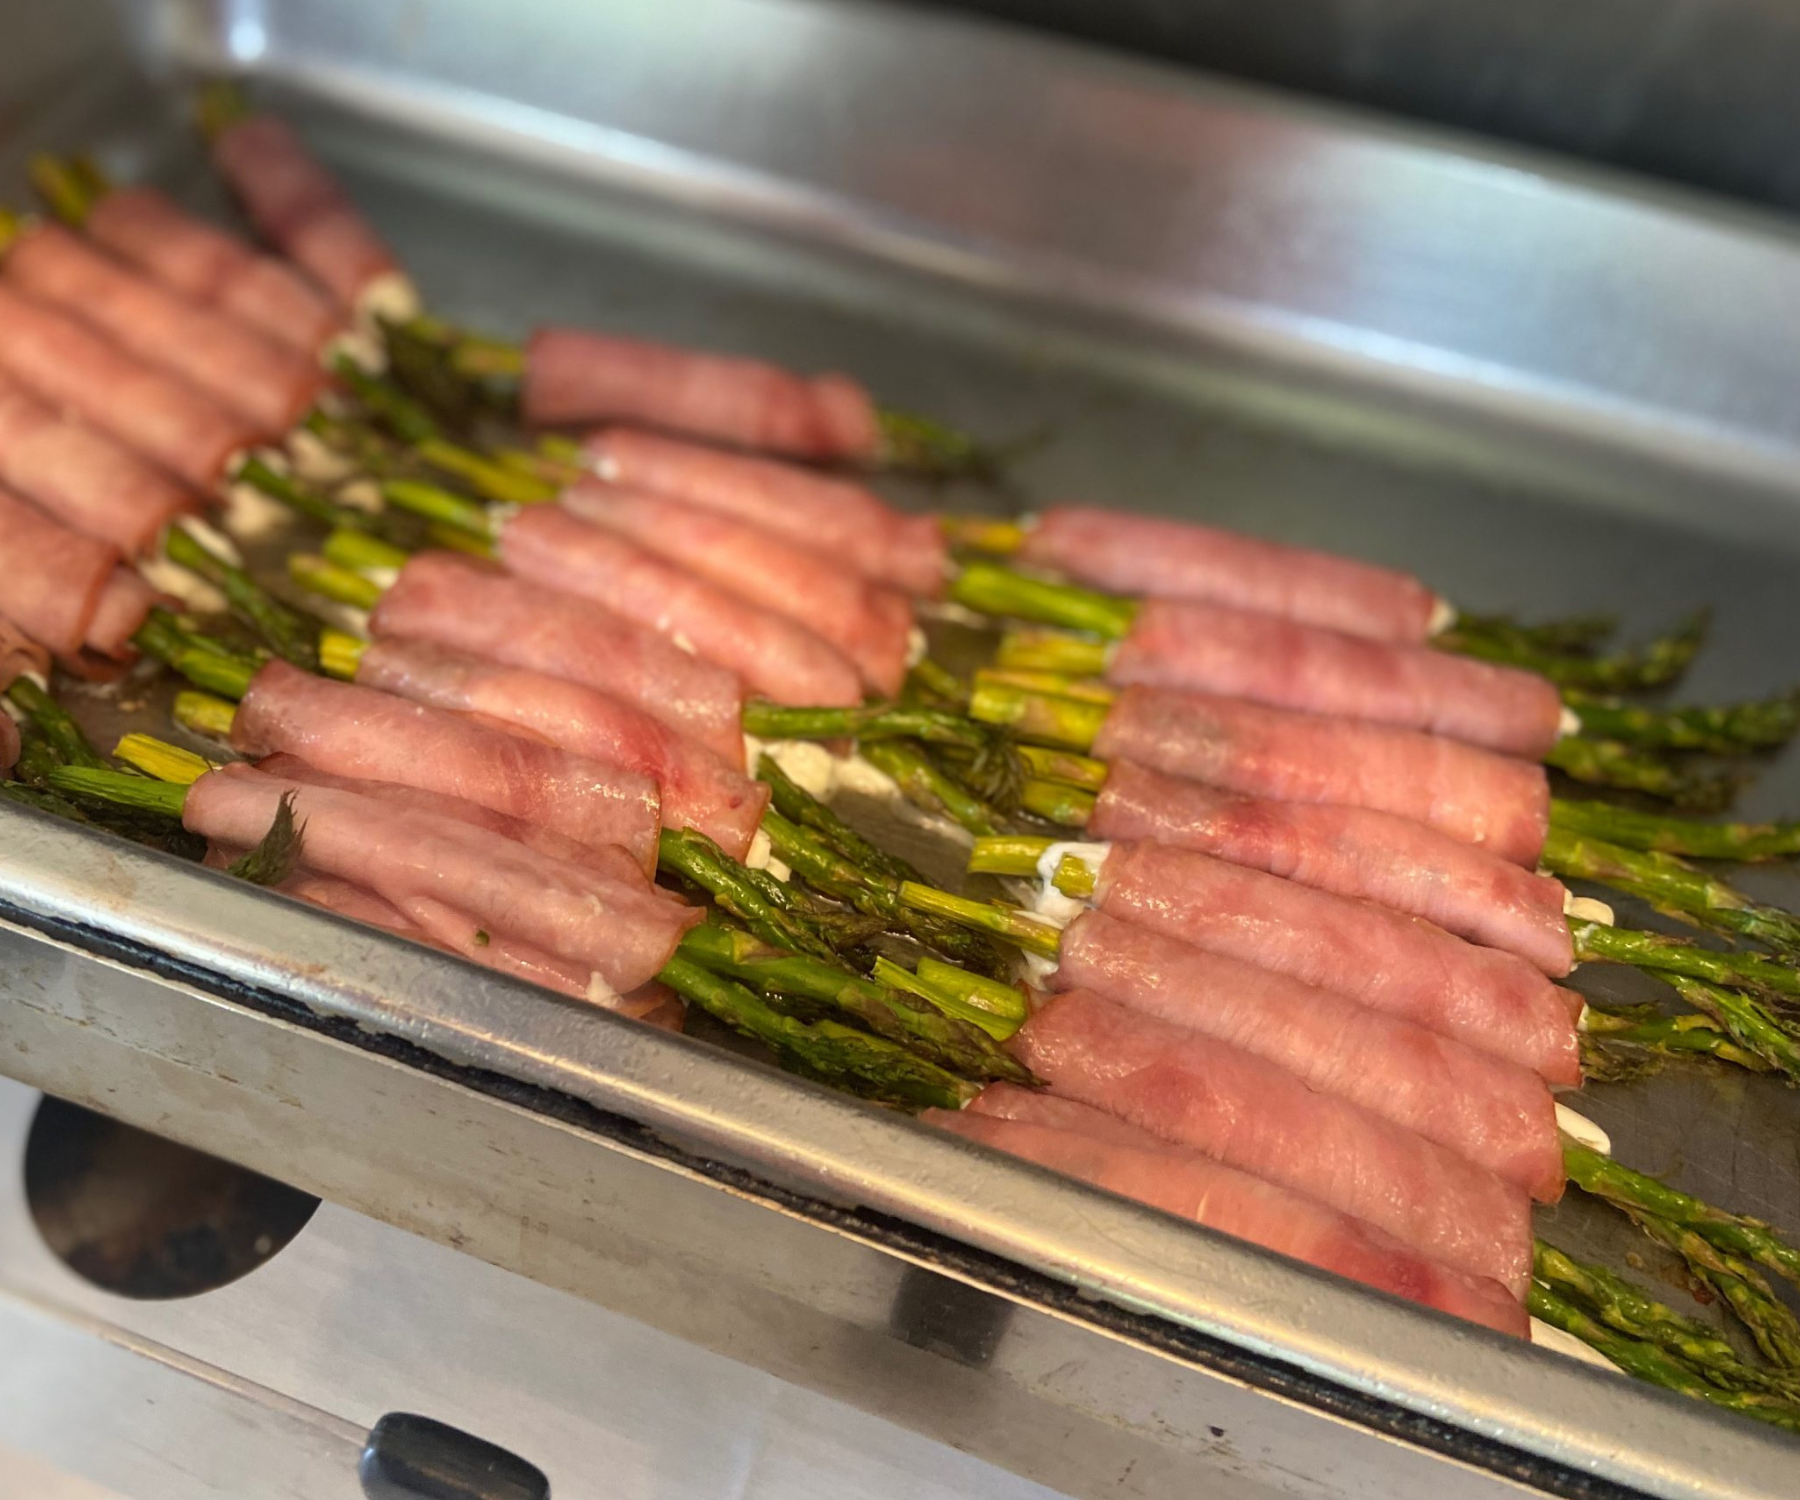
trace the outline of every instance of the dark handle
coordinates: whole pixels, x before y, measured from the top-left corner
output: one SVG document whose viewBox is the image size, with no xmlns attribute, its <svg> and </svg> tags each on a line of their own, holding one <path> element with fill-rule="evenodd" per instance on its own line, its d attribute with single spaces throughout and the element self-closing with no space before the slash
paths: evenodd
<svg viewBox="0 0 1800 1500">
<path fill-rule="evenodd" d="M 395 1412 L 383 1416 L 371 1430 L 357 1469 L 367 1500 L 550 1500 L 550 1481 L 541 1470 L 503 1448 L 441 1422 L 419 1415 Z"/>
</svg>

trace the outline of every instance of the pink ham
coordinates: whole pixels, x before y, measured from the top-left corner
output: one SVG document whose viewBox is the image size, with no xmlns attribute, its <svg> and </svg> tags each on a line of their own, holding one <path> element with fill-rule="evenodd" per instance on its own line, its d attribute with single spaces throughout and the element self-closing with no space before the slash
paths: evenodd
<svg viewBox="0 0 1800 1500">
<path fill-rule="evenodd" d="M 639 872 L 622 881 L 620 864 L 604 870 L 555 861 L 474 826 L 398 808 L 377 799 L 325 787 L 301 786 L 244 766 L 234 766 L 203 776 L 187 793 L 183 823 L 206 838 L 241 847 L 253 845 L 268 831 L 283 795 L 291 792 L 309 869 L 367 887 L 429 933 L 451 909 L 479 930 L 590 966 L 615 991 L 625 993 L 649 981 L 666 964 L 681 936 L 702 914 L 659 896 Z"/>
<path fill-rule="evenodd" d="M 1070 990 L 1029 1020 L 1008 1046 L 1052 1089 L 1212 1158 L 1365 1220 L 1425 1254 L 1473 1275 L 1491 1277 L 1522 1297 L 1531 1264 L 1530 1200 L 1525 1192 L 1436 1144 L 1331 1095 L 1316 1093 L 1279 1065 L 1086 992 Z"/>
<path fill-rule="evenodd" d="M 1467 943 L 1427 922 L 1180 849 L 1149 843 L 1113 844 L 1099 871 L 1094 903 L 1107 913 L 1190 945 L 1275 971 L 1398 1016 L 1529 1069 L 1553 1083 L 1577 1084 L 1581 1077 L 1574 1018 L 1580 1002 L 1519 957 Z"/>
<path fill-rule="evenodd" d="M 503 664 L 576 682 L 629 702 L 735 765 L 743 763 L 742 688 L 735 674 L 680 649 L 660 635 L 571 594 L 542 589 L 468 557 L 448 552 L 421 553 L 405 564 L 370 616 L 373 635 L 427 641 Z"/>
<path fill-rule="evenodd" d="M 133 356 L 182 380 L 253 424 L 266 438 L 282 436 L 302 417 L 324 388 L 327 377 L 317 361 L 271 341 L 221 313 L 196 304 L 113 259 L 56 224 L 45 224 L 18 240 L 6 258 L 7 279 L 38 300 L 83 321 Z"/>
<path fill-rule="evenodd" d="M 1561 737 L 1562 700 L 1555 686 L 1536 674 L 1456 656 L 1421 645 L 1387 643 L 1250 610 L 1197 601 L 1152 599 L 1141 607 L 1129 633 L 1114 652 L 1106 674 L 1111 683 L 1195 690 L 1285 708 L 1395 725 L 1441 735 L 1502 753 L 1540 760 Z"/>
<path fill-rule="evenodd" d="M 542 825 L 592 847 L 623 846 L 645 871 L 653 867 L 659 823 L 656 784 L 636 773 L 609 770 L 585 758 L 475 722 L 462 715 L 409 702 L 372 689 L 315 677 L 278 660 L 266 664 L 253 680 L 233 720 L 233 747 L 252 757 L 284 751 L 340 775 L 400 783 L 460 797 L 495 811 Z"/>
<path fill-rule="evenodd" d="M 840 374 L 806 378 L 757 360 L 713 354 L 653 342 L 608 336 L 570 328 L 540 328 L 528 342 L 520 397 L 523 419 L 538 426 L 617 422 L 660 428 L 742 448 L 816 459 L 873 460 L 880 451 L 881 435 L 874 404 L 860 386 Z"/>
<path fill-rule="evenodd" d="M 626 702 L 564 679 L 487 662 L 426 642 L 384 639 L 370 646 L 361 657 L 356 682 L 441 708 L 476 714 L 607 766 L 647 775 L 658 785 L 663 822 L 669 827 L 699 829 L 739 860 L 747 854 L 770 791 L 703 746 L 685 738 Z"/>
<path fill-rule="evenodd" d="M 316 357 L 341 329 L 341 317 L 331 301 L 312 284 L 280 260 L 261 254 L 236 237 L 185 212 L 156 188 L 133 187 L 108 192 L 91 209 L 85 225 L 88 235 L 106 250 L 193 302 L 214 309 L 301 354 Z"/>
<path fill-rule="evenodd" d="M 143 624 L 150 610 L 163 596 L 139 574 L 129 568 L 116 567 L 102 592 L 84 639 L 86 649 L 115 660 L 131 660 L 138 654 L 130 639 Z"/>
<path fill-rule="evenodd" d="M 1132 686 L 1119 692 L 1094 743 L 1093 754 L 1109 760 L 1131 759 L 1161 771 L 1248 795 L 1306 803 L 1333 803 L 1374 809 L 1418 821 L 1519 865 L 1535 865 L 1548 830 L 1549 786 L 1543 767 L 1415 731 L 1260 706 L 1209 694 Z"/>
<path fill-rule="evenodd" d="M 835 644 L 857 667 L 869 689 L 886 696 L 896 696 L 905 677 L 913 618 L 905 596 L 869 581 L 837 559 L 786 540 L 760 526 L 712 510 L 588 479 L 566 490 L 560 501 L 574 515 L 617 533 L 642 548 L 688 570 L 752 604 L 792 619 Z"/>
<path fill-rule="evenodd" d="M 600 476 L 609 481 L 730 514 L 846 561 L 863 574 L 919 596 L 937 597 L 943 594 L 949 558 L 939 527 L 931 517 L 901 515 L 864 486 L 782 462 L 733 453 L 633 429 L 614 427 L 592 434 L 583 445 Z"/>
<path fill-rule="evenodd" d="M 196 508 L 192 493 L 103 434 L 68 420 L 11 379 L 0 374 L 0 479 L 66 526 L 112 544 L 129 556 L 149 552 L 166 526 L 177 517 Z"/>
<path fill-rule="evenodd" d="M 334 177 L 318 163 L 288 124 L 271 116 L 261 115 L 236 123 L 213 141 L 213 159 L 259 232 L 336 298 L 345 310 L 356 313 L 376 282 L 399 273 L 396 259 L 349 200 Z"/>
<path fill-rule="evenodd" d="M 81 653 L 120 560 L 114 547 L 61 526 L 11 493 L 0 489 L 0 612 L 17 628 L 61 657 Z"/>
<path fill-rule="evenodd" d="M 1411 820 L 1367 808 L 1281 801 L 1238 795 L 1121 760 L 1113 763 L 1087 824 L 1088 835 L 1103 840 L 1149 840 L 1197 851 L 1342 896 L 1361 898 L 1426 919 L 1470 941 L 1516 953 L 1556 978 L 1567 974 L 1574 963 L 1561 883 Z"/>
<path fill-rule="evenodd" d="M 152 369 L 66 315 L 20 293 L 7 278 L 0 280 L 0 369 L 47 403 L 65 410 L 197 488 L 209 491 L 222 479 L 231 456 L 255 445 L 260 435 L 256 424 L 232 415 L 184 383 Z"/>
<path fill-rule="evenodd" d="M 470 824 L 523 845 L 527 848 L 557 860 L 580 863 L 596 858 L 596 850 L 546 826 L 498 812 L 462 798 L 395 782 L 378 781 L 326 772 L 292 754 L 278 753 L 260 758 L 256 769 L 295 783 L 353 792 L 387 802 L 402 809 Z M 615 854 L 633 869 L 639 868 L 633 857 L 615 846 L 598 852 L 603 859 Z"/>
<path fill-rule="evenodd" d="M 1427 638 L 1440 603 L 1419 580 L 1403 573 L 1347 558 L 1199 525 L 1076 505 L 1058 505 L 1046 511 L 1028 533 L 1022 557 L 1031 564 L 1063 572 L 1093 586 L 1122 593 L 1209 601 L 1381 640 L 1417 643 Z"/>
<path fill-rule="evenodd" d="M 1416 1252 L 1376 1227 L 1299 1194 L 1171 1144 L 1092 1108 L 1053 1096 L 995 1084 L 965 1111 L 929 1110 L 920 1117 L 929 1124 L 1171 1214 L 1388 1293 L 1518 1337 L 1528 1336 L 1528 1319 L 1522 1305 L 1497 1281 L 1462 1273 Z M 999 1092 L 1009 1096 L 1007 1102 L 983 1108 Z"/>
<path fill-rule="evenodd" d="M 1553 1102 L 1546 1084 L 1533 1073 L 1415 1024 L 1264 968 L 1196 948 L 1099 911 L 1088 911 L 1064 931 L 1054 983 L 1058 989 L 1083 989 L 1250 1052 L 1289 1069 L 1316 1091 L 1334 1094 L 1487 1168 L 1547 1203 L 1562 1196 L 1564 1173 Z"/>
<path fill-rule="evenodd" d="M 508 570 L 540 586 L 577 595 L 693 648 L 698 655 L 737 674 L 750 688 L 789 705 L 849 705 L 861 702 L 861 682 L 854 665 L 830 644 L 789 619 L 740 601 L 713 585 L 554 505 L 541 505 L 521 510 L 506 523 L 497 548 Z"/>
</svg>

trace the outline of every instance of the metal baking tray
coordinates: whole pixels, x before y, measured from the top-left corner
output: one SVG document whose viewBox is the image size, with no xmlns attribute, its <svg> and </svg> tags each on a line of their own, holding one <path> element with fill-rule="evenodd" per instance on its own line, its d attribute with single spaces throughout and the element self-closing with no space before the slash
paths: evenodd
<svg viewBox="0 0 1800 1500">
<path fill-rule="evenodd" d="M 223 213 L 184 116 L 194 72 L 240 71 L 339 168 L 444 315 L 507 333 L 559 318 L 855 372 L 883 396 L 998 438 L 1047 431 L 1007 495 L 952 493 L 968 509 L 1063 495 L 1216 520 L 1415 568 L 1469 607 L 1616 611 L 1645 631 L 1699 601 L 1721 606 L 1713 643 L 1683 690 L 1703 698 L 1767 691 L 1788 676 L 1800 510 L 1800 241 L 1783 223 L 954 20 L 813 0 L 691 0 L 685 7 L 516 0 L 510 4 L 220 0 L 12 0 L 0 55 L 0 196 L 17 201 L 31 148 L 89 146 L 118 177 L 148 177 Z M 856 1403 L 1073 1494 L 1374 1495 L 1786 1496 L 1797 1450 L 1782 1436 L 1328 1278 L 687 1040 L 652 1032 L 131 847 L 0 806 L 0 1069 Z M 1698 1071 L 1592 1091 L 1588 1106 L 1632 1162 L 1734 1208 L 1800 1221 L 1797 1109 L 1779 1084 Z M 1618 1260 L 1631 1243 L 1623 1228 L 1572 1203 L 1550 1216 L 1558 1241 Z M 1791 758 L 1768 768 L 1747 808 L 1800 807 L 1800 774 Z"/>
</svg>

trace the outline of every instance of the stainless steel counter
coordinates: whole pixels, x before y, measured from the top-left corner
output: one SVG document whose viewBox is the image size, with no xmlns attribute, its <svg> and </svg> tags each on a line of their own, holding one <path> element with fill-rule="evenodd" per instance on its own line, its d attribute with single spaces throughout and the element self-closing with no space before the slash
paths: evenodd
<svg viewBox="0 0 1800 1500">
<path fill-rule="evenodd" d="M 1021 468 L 1021 489 L 1204 516 L 1415 567 L 1472 607 L 1619 609 L 1642 630 L 1703 599 L 1722 605 L 1717 641 L 1690 684 L 1701 695 L 1764 691 L 1785 679 L 1800 531 L 1800 247 L 1781 229 L 1279 106 L 1253 96 L 956 24 L 793 0 L 706 0 L 680 9 L 517 0 L 498 24 L 490 6 L 218 3 L 130 6 L 133 40 L 156 82 L 99 48 L 0 142 L 0 190 L 32 147 L 94 145 L 119 176 L 151 175 L 204 204 L 218 202 L 179 114 L 182 68 L 243 66 L 334 160 L 445 315 L 508 332 L 554 316 L 853 371 L 892 399 L 1000 437 L 1048 424 L 1055 440 Z M 1073 1494 L 1414 1494 L 1785 1495 L 1795 1450 L 1789 1440 L 1284 1263 L 684 1040 L 646 1031 L 151 855 L 0 809 L 0 1069 L 861 1407 Z M 1793 1098 L 1774 1084 L 1697 1075 L 1595 1094 L 1631 1159 L 1734 1206 L 1800 1221 Z M 1558 1237 L 1616 1254 L 1623 1234 L 1570 1211 Z M 1800 782 L 1783 765 L 1748 805 L 1800 805 Z"/>
</svg>

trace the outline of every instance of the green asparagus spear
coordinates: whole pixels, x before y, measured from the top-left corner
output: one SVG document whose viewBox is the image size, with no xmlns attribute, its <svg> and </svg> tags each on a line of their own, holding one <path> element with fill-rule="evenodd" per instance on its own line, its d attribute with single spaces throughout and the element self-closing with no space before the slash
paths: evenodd
<svg viewBox="0 0 1800 1500">
<path fill-rule="evenodd" d="M 998 812 L 943 772 L 919 744 L 904 739 L 880 739 L 861 744 L 861 753 L 866 760 L 894 780 L 909 802 L 934 815 L 948 817 L 969 833 L 981 836 L 999 831 L 1002 820 Z"/>
<path fill-rule="evenodd" d="M 243 696 L 260 666 L 257 662 L 220 651 L 212 644 L 201 644 L 166 611 L 153 609 L 132 639 L 148 655 L 162 662 L 200 688 L 235 700 Z M 317 665 L 315 640 L 315 670 Z"/>
<path fill-rule="evenodd" d="M 679 875 L 706 890 L 723 909 L 744 922 L 751 932 L 777 948 L 807 955 L 828 963 L 836 961 L 833 947 L 803 914 L 780 906 L 746 869 L 730 858 L 717 844 L 696 830 L 663 829 L 659 837 L 658 866 L 671 873 Z"/>
<path fill-rule="evenodd" d="M 1565 1139 L 1563 1148 L 1568 1177 L 1584 1190 L 1630 1213 L 1649 1215 L 1696 1234 L 1721 1252 L 1763 1265 L 1800 1286 L 1800 1251 L 1785 1241 L 1771 1226 L 1746 1216 L 1728 1213 L 1663 1184 L 1579 1143 Z"/>
<path fill-rule="evenodd" d="M 1800 1083 L 1800 1029 L 1783 1021 L 1754 996 L 1684 976 L 1670 976 L 1669 981 L 1685 1001 L 1697 1007 L 1730 1035 L 1735 1042 L 1793 1080 Z"/>
<path fill-rule="evenodd" d="M 1618 628 L 1618 617 L 1609 615 L 1575 616 L 1528 625 L 1506 615 L 1472 615 L 1459 613 L 1454 623 L 1455 631 L 1473 636 L 1483 636 L 1514 648 L 1560 655 L 1590 655 L 1597 651 Z"/>
<path fill-rule="evenodd" d="M 1651 1238 L 1682 1255 L 1694 1280 L 1721 1295 L 1769 1359 L 1786 1370 L 1800 1371 L 1800 1319 L 1777 1297 L 1762 1274 L 1745 1259 L 1720 1248 L 1699 1231 L 1648 1213 L 1631 1212 L 1631 1216 Z"/>
<path fill-rule="evenodd" d="M 1590 835 L 1621 846 L 1696 858 L 1753 862 L 1800 856 L 1800 822 L 1777 824 L 1707 823 L 1660 813 L 1645 812 L 1601 802 L 1554 799 L 1551 816 L 1553 825 L 1574 833 Z"/>
<path fill-rule="evenodd" d="M 1033 1084 L 1033 1076 L 979 1028 L 914 995 L 853 974 L 840 967 L 768 945 L 747 932 L 710 921 L 689 931 L 678 952 L 708 969 L 739 981 L 760 992 L 793 995 L 838 1009 L 874 1033 L 906 1046 L 934 1063 L 966 1078 Z"/>
<path fill-rule="evenodd" d="M 1084 752 L 1091 747 L 1107 717 L 1107 705 L 1035 692 L 989 679 L 978 683 L 970 704 L 970 717 L 981 722 L 1006 727 L 1023 740 Z"/>
<path fill-rule="evenodd" d="M 245 571 L 212 552 L 182 524 L 169 528 L 164 548 L 169 560 L 205 579 L 223 593 L 232 609 L 252 625 L 280 657 L 306 670 L 317 670 L 317 641 L 320 624 L 274 598 Z"/>
<path fill-rule="evenodd" d="M 1571 938 L 1576 962 L 1620 963 L 1664 975 L 1681 975 L 1728 987 L 1800 997 L 1800 971 L 1785 963 L 1752 953 L 1719 951 L 1660 934 L 1585 922 L 1571 923 Z"/>
<path fill-rule="evenodd" d="M 19 676 L 6 691 L 6 696 L 27 718 L 46 742 L 59 764 L 105 769 L 109 767 L 107 760 L 94 748 L 73 718 L 29 676 Z"/>
<path fill-rule="evenodd" d="M 1706 1056 L 1756 1072 L 1771 1071 L 1774 1067 L 1757 1051 L 1745 1048 L 1709 1014 L 1664 1015 L 1651 1006 L 1609 1009 L 1589 1004 L 1580 1042 L 1582 1073 L 1585 1080 L 1599 1082 L 1629 1081 L 1656 1072 L 1664 1060 L 1680 1057 Z"/>
<path fill-rule="evenodd" d="M 901 887 L 900 900 L 909 908 L 941 916 L 979 931 L 988 933 L 1026 951 L 1053 958 L 1059 954 L 1061 932 L 1056 926 L 1014 908 L 955 895 L 908 881 Z"/>
<path fill-rule="evenodd" d="M 1757 1392 L 1727 1390 L 1712 1384 L 1685 1363 L 1651 1342 L 1625 1336 L 1597 1321 L 1540 1281 L 1534 1280 L 1527 1295 L 1530 1314 L 1588 1344 L 1621 1370 L 1651 1384 L 1730 1409 L 1789 1431 L 1800 1433 L 1800 1412 L 1794 1412 L 1784 1399 Z"/>
<path fill-rule="evenodd" d="M 922 876 L 907 862 L 889 854 L 858 834 L 826 805 L 792 780 L 771 756 L 764 754 L 759 757 L 756 773 L 758 778 L 770 786 L 772 806 L 787 819 L 818 834 L 835 851 L 861 868 L 897 880 L 923 880 Z"/>
<path fill-rule="evenodd" d="M 984 445 L 969 435 L 929 417 L 882 406 L 876 410 L 881 440 L 876 462 L 879 467 L 933 481 L 969 480 L 982 483 L 998 483 L 1003 475 L 1006 453 Z"/>
<path fill-rule="evenodd" d="M 1109 640 L 1121 639 L 1129 633 L 1139 607 L 1136 601 L 1030 575 L 989 562 L 977 561 L 967 564 L 951 583 L 951 598 L 966 607 L 992 616 L 1030 620 L 1097 635 Z"/>
<path fill-rule="evenodd" d="M 1444 649 L 1537 672 L 1564 688 L 1574 688 L 1597 693 L 1618 693 L 1662 687 L 1676 680 L 1692 662 L 1707 634 L 1709 612 L 1699 611 L 1680 623 L 1671 633 L 1642 648 L 1609 656 L 1562 655 L 1540 649 L 1525 642 L 1453 629 L 1438 637 L 1435 643 Z"/>
<path fill-rule="evenodd" d="M 1704 752 L 1722 755 L 1740 755 L 1775 749 L 1787 743 L 1800 728 L 1800 695 L 1789 693 L 1776 698 L 1722 706 L 1652 709 L 1570 689 L 1564 691 L 1565 702 L 1579 715 L 1584 736 L 1627 743 L 1641 748 Z"/>
<path fill-rule="evenodd" d="M 1789 955 L 1800 950 L 1800 918 L 1777 907 L 1755 901 L 1724 882 L 1670 855 L 1632 850 L 1551 825 L 1540 860 L 1548 871 L 1563 878 L 1598 882 L 1641 898 L 1666 914 L 1682 917 L 1715 931 L 1760 942 Z"/>
<path fill-rule="evenodd" d="M 239 462 L 232 475 L 234 481 L 248 486 L 302 516 L 334 528 L 352 529 L 390 538 L 398 534 L 393 518 L 385 513 L 368 511 L 336 501 L 257 454 L 251 454 Z"/>
<path fill-rule="evenodd" d="M 708 970 L 679 955 L 666 965 L 658 976 L 689 1001 L 741 1033 L 770 1046 L 784 1067 L 820 1082 L 875 1100 L 908 1108 L 961 1108 L 980 1091 L 980 1085 L 957 1077 L 894 1042 L 828 1019 L 805 1021 L 781 1014 L 743 985 Z"/>
<path fill-rule="evenodd" d="M 914 705 L 880 702 L 851 707 L 788 707 L 763 699 L 751 699 L 745 706 L 742 724 L 746 733 L 765 740 L 796 739 L 855 739 L 861 742 L 899 738 L 984 749 L 994 741 L 993 730 L 956 713 Z"/>
<path fill-rule="evenodd" d="M 1743 778 L 1730 773 L 1710 772 L 1680 766 L 1659 755 L 1618 742 L 1576 735 L 1563 737 L 1544 758 L 1546 764 L 1583 783 L 1636 791 L 1694 811 L 1717 811 L 1730 804 Z"/>
</svg>

